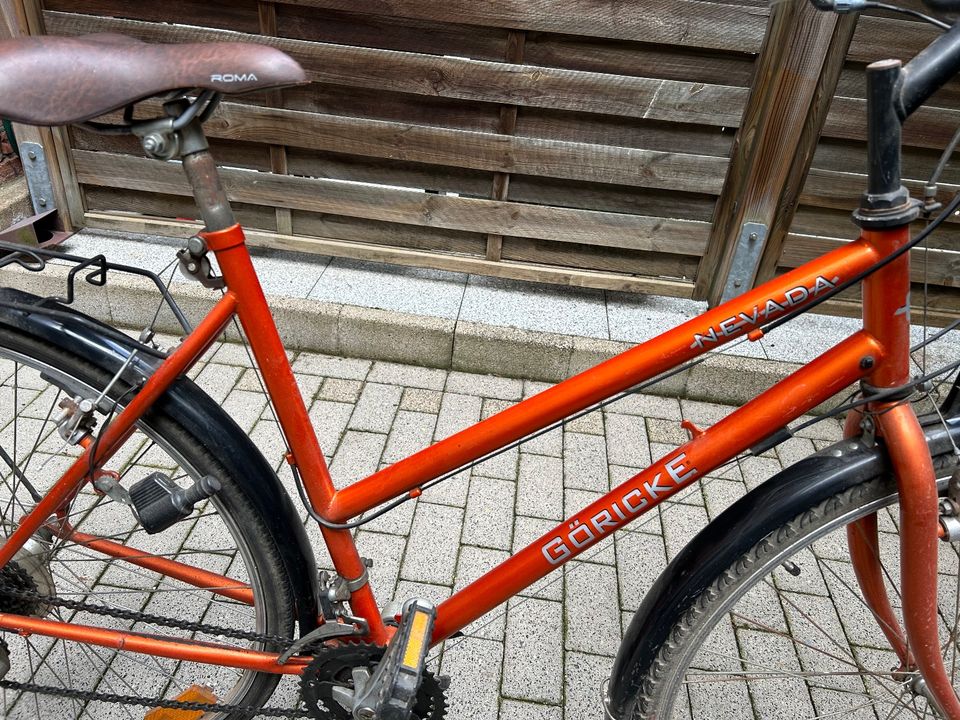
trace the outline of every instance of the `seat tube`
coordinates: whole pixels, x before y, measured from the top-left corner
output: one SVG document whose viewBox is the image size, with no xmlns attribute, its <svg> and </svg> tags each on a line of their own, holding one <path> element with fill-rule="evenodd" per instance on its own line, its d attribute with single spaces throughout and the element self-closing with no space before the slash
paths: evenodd
<svg viewBox="0 0 960 720">
<path fill-rule="evenodd" d="M 288 461 L 296 464 L 303 477 L 305 491 L 313 508 L 327 507 L 335 491 L 325 460 L 292 370 L 286 359 L 285 350 L 252 263 L 241 228 L 236 223 L 214 161 L 197 122 L 196 134 L 184 143 L 183 166 L 206 226 L 200 235 L 215 254 L 228 287 L 235 289 L 237 297 L 237 314 L 262 373 L 270 398 L 274 403 L 280 426 L 293 452 Z M 349 530 L 321 527 L 322 533 L 338 574 L 353 586 L 350 601 L 352 612 L 367 621 L 370 640 L 383 644 L 389 638 L 370 584 L 366 565 L 360 555 Z"/>
</svg>

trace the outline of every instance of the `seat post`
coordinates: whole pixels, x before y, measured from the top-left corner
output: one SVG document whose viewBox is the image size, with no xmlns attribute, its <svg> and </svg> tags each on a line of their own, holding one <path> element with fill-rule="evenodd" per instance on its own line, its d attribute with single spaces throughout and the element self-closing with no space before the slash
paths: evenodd
<svg viewBox="0 0 960 720">
<path fill-rule="evenodd" d="M 200 210 L 206 231 L 213 232 L 232 227 L 236 222 L 218 173 L 217 167 L 211 154 L 199 120 L 195 119 L 179 131 L 179 138 L 183 168 L 192 189 L 195 200 Z"/>
</svg>

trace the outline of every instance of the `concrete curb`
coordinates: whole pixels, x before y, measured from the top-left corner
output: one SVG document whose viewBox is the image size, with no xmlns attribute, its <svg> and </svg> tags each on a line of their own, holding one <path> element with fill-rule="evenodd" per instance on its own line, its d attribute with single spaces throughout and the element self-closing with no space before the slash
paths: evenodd
<svg viewBox="0 0 960 720">
<path fill-rule="evenodd" d="M 452 320 L 281 296 L 270 296 L 269 301 L 282 338 L 289 349 L 557 383 L 632 347 L 627 343 Z M 798 368 L 795 364 L 718 353 L 699 365 L 645 389 L 645 393 L 736 405 L 741 405 Z M 75 309 L 118 327 L 141 328 L 153 321 L 160 298 L 155 288 L 144 279 L 117 274 L 110 278 L 106 288 L 94 288 L 78 282 Z M 63 294 L 66 268 L 51 265 L 44 273 L 31 273 L 15 267 L 0 271 L 0 284 L 45 296 Z M 175 281 L 170 290 L 191 322 L 197 322 L 215 303 L 217 295 L 193 283 Z M 164 307 L 157 318 L 156 328 L 163 333 L 182 333 L 172 313 Z M 237 338 L 236 330 L 230 327 L 228 337 Z"/>
</svg>

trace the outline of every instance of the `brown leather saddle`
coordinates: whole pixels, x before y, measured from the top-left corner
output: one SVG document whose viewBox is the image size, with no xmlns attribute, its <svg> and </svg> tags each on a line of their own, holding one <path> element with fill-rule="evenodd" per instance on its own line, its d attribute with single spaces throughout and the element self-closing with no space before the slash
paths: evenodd
<svg viewBox="0 0 960 720">
<path fill-rule="evenodd" d="M 227 93 L 237 93 L 307 82 L 305 73 L 298 63 L 282 52 L 271 47 L 248 43 L 149 44 L 136 39 L 109 33 L 74 37 L 37 36 L 0 41 L 0 116 L 24 124 L 51 126 L 83 122 L 151 96 L 177 90 L 199 89 Z"/>
</svg>

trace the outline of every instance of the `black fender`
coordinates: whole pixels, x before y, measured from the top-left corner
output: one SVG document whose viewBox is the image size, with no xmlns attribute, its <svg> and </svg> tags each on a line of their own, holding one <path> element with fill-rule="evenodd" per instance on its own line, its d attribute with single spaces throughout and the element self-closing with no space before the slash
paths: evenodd
<svg viewBox="0 0 960 720">
<path fill-rule="evenodd" d="M 624 636 L 612 669 L 608 691 L 610 713 L 617 718 L 624 717 L 661 645 L 676 622 L 710 583 L 763 537 L 807 509 L 852 486 L 889 473 L 889 460 L 880 446 L 867 447 L 859 440 L 844 440 L 810 456 L 781 471 L 733 504 L 702 530 L 670 563 L 644 598 Z M 944 465 L 952 447 L 950 437 L 960 442 L 960 420 L 951 417 L 945 424 L 935 417 L 921 419 L 933 457 L 941 456 L 939 464 Z"/>
<path fill-rule="evenodd" d="M 154 407 L 173 417 L 211 452 L 240 485 L 243 492 L 264 518 L 284 565 L 296 603 L 296 615 L 301 635 L 317 627 L 318 611 L 316 563 L 305 529 L 291 500 L 273 469 L 248 437 L 221 407 L 188 378 L 182 377 L 174 382 Z M 40 297 L 8 288 L 0 288 L 0 323 L 18 329 L 35 338 L 66 349 L 94 365 L 112 373 L 119 371 L 135 349 L 140 351 L 125 371 L 124 380 L 135 385 L 150 376 L 163 359 L 163 354 L 128 337 L 115 329 L 65 306 L 45 301 L 39 306 Z M 232 448 L 230 453 L 218 452 L 223 447 Z"/>
</svg>

